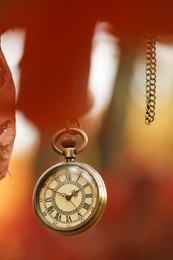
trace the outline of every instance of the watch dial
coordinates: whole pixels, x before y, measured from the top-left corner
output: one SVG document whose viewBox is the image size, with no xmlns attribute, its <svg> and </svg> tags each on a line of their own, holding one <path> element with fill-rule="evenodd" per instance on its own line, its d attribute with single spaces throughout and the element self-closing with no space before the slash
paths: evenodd
<svg viewBox="0 0 173 260">
<path fill-rule="evenodd" d="M 37 214 L 43 223 L 54 232 L 58 231 L 63 232 L 79 229 L 92 219 L 96 212 L 99 206 L 99 188 L 97 182 L 92 173 L 85 168 L 78 165 L 68 164 L 70 165 L 63 165 L 60 167 L 56 167 L 44 175 L 43 176 L 38 183 L 36 191 L 36 204 L 35 209 Z"/>
</svg>

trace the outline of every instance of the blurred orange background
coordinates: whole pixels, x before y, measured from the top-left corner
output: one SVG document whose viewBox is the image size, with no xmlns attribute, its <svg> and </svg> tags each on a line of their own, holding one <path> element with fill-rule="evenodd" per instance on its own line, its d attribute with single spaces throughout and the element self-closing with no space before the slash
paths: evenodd
<svg viewBox="0 0 173 260">
<path fill-rule="evenodd" d="M 173 148 L 173 138 L 172 134 L 173 120 L 173 80 L 172 73 L 173 61 L 172 57 L 173 51 L 172 36 L 165 34 L 157 37 L 157 83 L 156 118 L 152 125 L 148 126 L 144 124 L 145 104 L 145 36 L 138 41 L 129 40 L 130 47 L 112 31 L 112 27 L 107 21 L 97 22 L 92 44 L 91 62 L 88 87 L 88 97 L 90 101 L 89 111 L 79 119 L 89 138 L 89 145 L 82 154 L 78 156 L 77 160 L 90 164 L 99 171 L 105 181 L 108 194 L 108 200 L 106 210 L 101 220 L 94 228 L 77 236 L 69 237 L 61 237 L 50 233 L 40 225 L 34 213 L 32 203 L 32 194 L 34 186 L 38 178 L 47 168 L 63 159 L 56 155 L 51 149 L 51 140 L 52 128 L 48 129 L 48 133 L 44 133 L 20 111 L 17 111 L 17 136 L 8 174 L 6 178 L 0 182 L 0 259 L 5 260 L 65 259 L 141 260 L 173 260 L 173 254 L 173 162 L 172 158 Z M 7 32 L 2 36 L 2 47 L 16 83 L 17 93 L 20 92 L 20 74 L 19 65 L 24 52 L 26 30 L 17 28 Z M 20 45 L 18 53 L 13 48 Z M 55 117 L 55 128 L 58 123 Z"/>
</svg>

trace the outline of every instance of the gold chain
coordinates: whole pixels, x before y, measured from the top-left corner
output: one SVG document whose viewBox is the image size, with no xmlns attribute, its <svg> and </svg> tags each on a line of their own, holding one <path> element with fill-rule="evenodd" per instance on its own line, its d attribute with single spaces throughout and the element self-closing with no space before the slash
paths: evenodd
<svg viewBox="0 0 173 260">
<path fill-rule="evenodd" d="M 156 35 L 153 33 L 149 33 L 147 34 L 146 53 L 146 108 L 145 119 L 145 123 L 149 125 L 150 123 L 154 121 L 155 114 L 156 94 Z"/>
<path fill-rule="evenodd" d="M 82 44 L 83 43 L 79 42 L 76 50 L 75 55 L 72 66 L 72 85 L 74 93 L 80 98 L 81 92 L 81 77 L 82 61 Z"/>
</svg>

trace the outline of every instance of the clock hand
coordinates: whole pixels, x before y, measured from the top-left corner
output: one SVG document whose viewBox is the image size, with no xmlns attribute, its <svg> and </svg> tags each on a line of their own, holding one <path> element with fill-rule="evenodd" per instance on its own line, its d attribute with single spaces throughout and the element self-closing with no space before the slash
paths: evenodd
<svg viewBox="0 0 173 260">
<path fill-rule="evenodd" d="M 75 208 L 77 208 L 73 202 L 72 201 L 71 199 L 70 201 Z"/>
<path fill-rule="evenodd" d="M 65 193 L 58 192 L 54 187 L 54 189 L 52 188 L 48 188 L 53 192 L 55 192 L 59 195 L 65 198 L 66 198 L 67 201 L 71 201 L 71 198 L 74 197 L 72 196 L 77 197 L 78 193 L 81 189 L 76 190 L 72 190 L 71 194 L 72 193 L 71 195 L 68 195 Z"/>
<path fill-rule="evenodd" d="M 58 192 L 54 187 L 54 189 L 49 187 L 48 189 L 51 190 L 51 191 L 56 193 L 61 196 L 67 198 L 65 197 L 69 196 L 64 193 Z"/>
<path fill-rule="evenodd" d="M 62 193 L 55 190 L 53 191 L 55 192 L 59 195 L 65 198 L 66 198 L 67 201 L 70 201 L 72 196 L 73 195 L 67 195 L 66 193 Z"/>
<path fill-rule="evenodd" d="M 67 201 L 70 201 L 71 199 L 71 195 L 67 195 L 66 193 L 62 193 L 55 190 L 56 193 L 61 196 L 65 198 L 66 198 Z"/>
<path fill-rule="evenodd" d="M 71 201 L 71 198 L 74 197 L 72 196 L 77 197 L 78 193 L 81 189 L 77 190 L 76 192 L 76 190 L 72 190 L 71 193 L 71 195 L 66 195 L 66 200 Z"/>
<path fill-rule="evenodd" d="M 66 199 L 67 201 L 71 201 L 71 199 L 72 195 L 66 195 Z"/>
<path fill-rule="evenodd" d="M 66 195 L 66 200 L 71 201 L 71 199 L 74 195 L 75 198 L 77 195 L 75 190 L 72 190 L 72 194 L 70 195 Z"/>
<path fill-rule="evenodd" d="M 77 190 L 72 190 L 72 191 L 71 198 L 72 196 L 77 197 L 78 193 L 81 189 L 81 188 Z"/>
<path fill-rule="evenodd" d="M 67 198 L 68 194 L 67 196 L 65 193 L 63 193 L 56 191 L 57 194 L 67 199 Z"/>
</svg>

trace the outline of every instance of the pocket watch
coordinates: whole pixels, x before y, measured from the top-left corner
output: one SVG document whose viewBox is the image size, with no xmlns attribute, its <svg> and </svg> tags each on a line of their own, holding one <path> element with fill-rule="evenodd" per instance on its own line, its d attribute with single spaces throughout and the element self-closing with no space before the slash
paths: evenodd
<svg viewBox="0 0 173 260">
<path fill-rule="evenodd" d="M 88 229 L 96 224 L 100 219 L 105 209 L 107 198 L 106 188 L 103 180 L 99 173 L 89 165 L 79 162 L 75 162 L 75 156 L 83 150 L 87 144 L 88 138 L 86 134 L 81 129 L 75 128 L 70 128 L 70 132 L 67 128 L 61 130 L 55 134 L 52 140 L 53 149 L 60 155 L 64 155 L 66 161 L 56 164 L 44 172 L 37 182 L 33 194 L 33 203 L 35 212 L 39 220 L 48 230 L 60 235 L 68 236 L 78 234 Z M 76 139 L 71 135 L 80 135 L 82 138 L 82 144 L 76 148 Z M 63 136 L 61 143 L 61 147 L 57 144 L 60 137 L 67 133 L 71 136 Z"/>
</svg>

